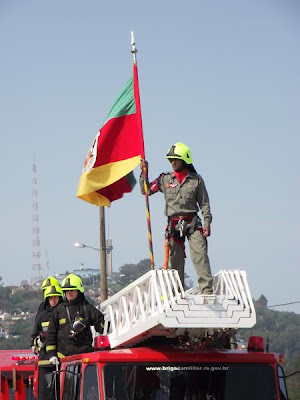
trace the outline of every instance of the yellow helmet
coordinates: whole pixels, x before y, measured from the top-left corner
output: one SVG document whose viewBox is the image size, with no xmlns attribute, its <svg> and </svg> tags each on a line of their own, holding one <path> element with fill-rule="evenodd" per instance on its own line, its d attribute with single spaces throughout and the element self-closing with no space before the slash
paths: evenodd
<svg viewBox="0 0 300 400">
<path fill-rule="evenodd" d="M 58 296 L 63 297 L 63 292 L 59 284 L 57 285 L 52 285 L 45 288 L 44 293 L 44 299 L 46 299 L 48 297 L 54 296 Z"/>
<path fill-rule="evenodd" d="M 74 274 L 70 274 L 65 278 L 63 279 L 61 287 L 63 291 L 73 290 L 77 290 L 81 292 L 82 293 L 84 293 L 84 289 L 81 278 L 78 276 Z"/>
<path fill-rule="evenodd" d="M 173 145 L 166 156 L 167 159 L 174 159 L 174 158 L 183 160 L 186 164 L 192 164 L 192 160 L 190 148 L 183 143 L 179 142 Z"/>
<path fill-rule="evenodd" d="M 46 288 L 52 285 L 53 285 L 57 286 L 56 285 L 60 286 L 59 281 L 55 278 L 51 276 L 50 276 L 44 280 L 42 284 L 42 287 L 41 287 L 44 292 Z"/>
</svg>

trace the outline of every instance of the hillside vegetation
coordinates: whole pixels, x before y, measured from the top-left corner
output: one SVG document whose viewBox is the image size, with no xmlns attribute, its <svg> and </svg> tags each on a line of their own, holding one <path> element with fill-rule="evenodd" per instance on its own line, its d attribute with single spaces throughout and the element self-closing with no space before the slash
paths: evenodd
<svg viewBox="0 0 300 400">
<path fill-rule="evenodd" d="M 247 342 L 250 335 L 255 335 L 264 337 L 265 341 L 265 345 L 269 347 L 269 351 L 284 355 L 285 361 L 284 367 L 286 375 L 296 370 L 300 370 L 300 315 L 290 312 L 277 311 L 268 309 L 267 304 L 267 300 L 263 295 L 256 301 L 254 301 L 257 315 L 257 324 L 251 329 L 240 330 L 238 334 L 242 338 Z M 12 320 L 0 320 L 0 327 L 2 334 L 0 338 L 0 349 L 23 349 L 30 347 L 30 337 L 33 326 L 35 313 L 42 299 L 42 294 L 40 290 L 31 290 L 30 287 L 8 287 L 0 286 L 0 307 L 1 313 L 10 313 L 12 316 Z M 127 264 L 120 268 L 120 273 L 115 275 L 114 283 L 110 288 L 110 293 L 114 293 L 127 285 L 149 270 L 149 260 L 142 260 L 137 264 Z M 287 379 L 289 395 L 291 400 L 300 400 L 300 374 Z M 91 301 L 97 302 L 97 298 L 90 298 Z M 86 290 L 90 286 L 85 282 Z M 7 335 L 3 334 L 7 331 Z"/>
<path fill-rule="evenodd" d="M 269 346 L 269 351 L 283 355 L 285 360 L 284 364 L 285 374 L 288 375 L 293 372 L 300 369 L 300 315 L 290 312 L 275 311 L 267 308 L 267 300 L 263 295 L 254 303 L 256 311 L 257 321 L 256 325 L 251 329 L 240 330 L 239 332 L 242 337 L 247 343 L 249 336 L 262 336 L 265 340 L 265 347 Z M 300 374 L 287 378 L 287 383 L 290 400 L 300 400 Z"/>
</svg>

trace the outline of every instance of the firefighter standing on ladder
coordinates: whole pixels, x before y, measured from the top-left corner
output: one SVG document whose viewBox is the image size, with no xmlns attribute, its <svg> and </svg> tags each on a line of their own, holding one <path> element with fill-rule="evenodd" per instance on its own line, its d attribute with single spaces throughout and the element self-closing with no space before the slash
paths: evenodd
<svg viewBox="0 0 300 400">
<path fill-rule="evenodd" d="M 210 210 L 209 198 L 202 178 L 196 171 L 192 163 L 191 153 L 189 147 L 182 143 L 175 143 L 170 149 L 166 157 L 170 162 L 174 172 L 163 173 L 156 179 L 149 184 L 149 195 L 159 192 L 163 193 L 165 197 L 165 214 L 168 219 L 168 224 L 166 230 L 166 236 L 169 246 L 169 256 L 171 268 L 177 269 L 183 285 L 184 285 L 185 241 L 186 237 L 189 242 L 191 258 L 198 276 L 198 281 L 201 294 L 212 294 L 212 278 L 209 260 L 207 253 L 207 237 L 210 236 L 210 225 L 212 220 L 212 216 Z M 140 180 L 141 191 L 144 195 L 144 177 L 141 173 Z M 141 160 L 141 168 L 146 168 L 148 173 L 148 162 L 145 160 Z M 203 218 L 203 227 L 200 217 L 197 215 L 200 208 Z"/>
</svg>

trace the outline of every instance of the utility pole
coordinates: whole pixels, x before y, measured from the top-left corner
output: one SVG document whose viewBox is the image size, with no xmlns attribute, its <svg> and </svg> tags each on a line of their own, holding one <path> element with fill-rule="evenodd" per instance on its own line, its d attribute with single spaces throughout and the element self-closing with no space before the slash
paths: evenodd
<svg viewBox="0 0 300 400">
<path fill-rule="evenodd" d="M 107 265 L 106 258 L 106 245 L 105 224 L 105 211 L 103 206 L 99 206 L 100 228 L 100 301 L 102 302 L 106 300 L 107 298 L 107 268 L 106 263 Z"/>
</svg>

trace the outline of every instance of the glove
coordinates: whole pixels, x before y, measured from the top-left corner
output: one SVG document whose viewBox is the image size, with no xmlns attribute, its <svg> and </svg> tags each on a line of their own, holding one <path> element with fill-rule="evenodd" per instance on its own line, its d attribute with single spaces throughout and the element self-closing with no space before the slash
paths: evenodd
<svg viewBox="0 0 300 400">
<path fill-rule="evenodd" d="M 56 365 L 60 364 L 59 363 L 59 361 L 57 357 L 57 356 L 52 356 L 49 360 L 50 363 Z"/>
<path fill-rule="evenodd" d="M 40 337 L 38 337 L 36 343 L 39 348 L 40 348 L 44 347 L 44 343 L 41 341 Z"/>
<path fill-rule="evenodd" d="M 32 352 L 37 355 L 38 355 L 38 348 L 37 347 L 33 345 L 32 347 L 31 345 Z"/>
</svg>

